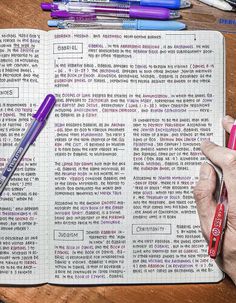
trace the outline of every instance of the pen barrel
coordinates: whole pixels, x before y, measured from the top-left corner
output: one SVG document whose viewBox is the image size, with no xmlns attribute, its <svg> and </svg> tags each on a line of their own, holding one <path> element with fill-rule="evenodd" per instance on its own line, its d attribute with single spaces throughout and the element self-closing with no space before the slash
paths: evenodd
<svg viewBox="0 0 236 303">
<path fill-rule="evenodd" d="M 110 14 L 108 13 L 123 14 L 128 14 L 129 12 L 129 7 L 125 5 L 116 6 L 94 5 L 93 10 L 94 8 L 95 13 L 106 13 Z"/>
<path fill-rule="evenodd" d="M 89 14 L 90 16 L 91 14 L 92 18 L 96 19 L 96 17 L 95 13 L 84 13 L 76 12 L 60 11 L 54 11 L 56 12 L 51 12 L 51 17 L 54 18 L 66 19 L 77 20 L 82 20 L 84 18 L 88 17 Z"/>
<path fill-rule="evenodd" d="M 149 20 L 141 20 L 143 19 L 138 20 L 126 19 L 128 20 L 123 20 L 123 29 L 142 30 L 181 30 L 185 28 L 186 27 L 184 23 L 173 21 L 169 21 Z"/>
<path fill-rule="evenodd" d="M 227 147 L 233 150 L 236 150 L 236 125 L 233 125 L 230 132 L 230 135 Z"/>
<path fill-rule="evenodd" d="M 42 128 L 42 123 L 37 121 L 38 120 L 33 120 L 29 127 L 28 128 L 23 138 L 15 150 L 4 169 L 0 178 L 0 194 L 1 194 L 9 180 L 12 175 L 23 157 L 29 147 L 32 143 L 32 142 L 36 137 L 39 132 Z"/>
<path fill-rule="evenodd" d="M 148 7 L 141 6 L 135 5 L 131 5 L 129 10 L 129 14 L 130 18 L 152 19 L 156 19 L 165 20 L 170 18 L 170 10 L 166 8 Z"/>
<path fill-rule="evenodd" d="M 211 258 L 216 258 L 220 250 L 220 246 L 223 235 L 224 230 L 225 214 L 225 207 L 223 203 L 219 203 L 216 207 L 216 210 L 212 225 L 210 236 L 209 243 L 208 253 Z"/>
<path fill-rule="evenodd" d="M 181 5 L 181 1 L 179 0 L 140 0 L 140 5 L 145 6 L 154 6 L 167 8 L 174 9 L 179 9 Z"/>
<path fill-rule="evenodd" d="M 59 6 L 59 10 L 63 11 L 65 10 L 69 12 L 95 12 L 114 13 L 120 14 L 129 12 L 129 7 L 131 7 L 127 4 L 119 3 L 118 4 L 113 2 L 113 3 L 107 2 L 101 3 L 85 2 L 87 3 L 81 2 L 77 2 L 79 3 L 71 3 L 64 5 Z"/>
<path fill-rule="evenodd" d="M 122 29 L 122 21 L 118 20 L 103 20 L 99 19 L 99 20 L 87 22 L 81 22 L 75 21 L 75 22 L 68 20 L 59 23 L 58 26 L 60 28 L 75 28 L 98 29 Z"/>
</svg>

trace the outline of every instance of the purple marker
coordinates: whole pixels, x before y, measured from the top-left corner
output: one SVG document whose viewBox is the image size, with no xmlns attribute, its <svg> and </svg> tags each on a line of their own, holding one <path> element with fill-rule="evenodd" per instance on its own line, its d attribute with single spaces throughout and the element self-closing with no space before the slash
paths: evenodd
<svg viewBox="0 0 236 303">
<path fill-rule="evenodd" d="M 151 7 L 152 6 L 147 7 L 138 5 L 118 4 L 85 3 L 79 2 L 80 3 L 71 3 L 65 4 L 61 3 L 55 4 L 51 4 L 51 10 L 56 10 L 51 13 L 52 18 L 66 18 L 78 15 L 82 13 L 95 12 L 99 16 L 104 15 L 112 17 L 133 18 L 152 19 L 156 19 L 165 20 L 179 18 L 180 16 L 178 11 L 167 9 L 169 8 Z M 66 17 L 62 17 L 63 13 L 67 15 Z"/>
<path fill-rule="evenodd" d="M 4 169 L 0 178 L 0 196 L 15 170 L 31 144 L 33 144 L 42 129 L 45 124 L 46 120 L 56 101 L 54 95 L 48 94 L 36 113 L 33 116 L 34 119 L 29 126 L 24 136 L 17 147 Z"/>
</svg>

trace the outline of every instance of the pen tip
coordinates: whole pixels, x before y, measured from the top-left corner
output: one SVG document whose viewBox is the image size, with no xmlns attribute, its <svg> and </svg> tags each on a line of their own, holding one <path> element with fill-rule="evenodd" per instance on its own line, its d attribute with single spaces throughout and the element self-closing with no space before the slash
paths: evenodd
<svg viewBox="0 0 236 303">
<path fill-rule="evenodd" d="M 186 0 L 181 0 L 180 7 L 183 8 L 187 8 L 192 6 L 190 5 L 192 5 L 190 1 Z"/>
<path fill-rule="evenodd" d="M 170 13 L 170 19 L 174 19 L 179 18 L 181 17 L 180 12 L 176 10 L 171 10 Z"/>
</svg>

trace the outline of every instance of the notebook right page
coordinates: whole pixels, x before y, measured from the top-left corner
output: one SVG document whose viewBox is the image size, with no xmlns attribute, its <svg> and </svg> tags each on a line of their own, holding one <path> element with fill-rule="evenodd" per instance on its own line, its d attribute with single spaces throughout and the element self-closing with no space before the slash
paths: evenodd
<svg viewBox="0 0 236 303">
<path fill-rule="evenodd" d="M 207 282 L 218 281 L 224 277 L 215 264 L 207 255 L 207 245 L 201 233 L 192 191 L 198 177 L 200 165 L 205 160 L 200 151 L 200 141 L 210 139 L 220 145 L 224 145 L 224 135 L 221 122 L 224 112 L 225 97 L 224 78 L 224 38 L 220 33 L 211 31 L 188 32 L 108 31 L 49 31 L 51 44 L 49 56 L 54 61 L 52 90 L 57 95 L 54 122 L 50 135 L 52 148 L 51 177 L 49 196 L 51 210 L 50 245 L 51 283 L 73 284 L 162 283 Z"/>
</svg>

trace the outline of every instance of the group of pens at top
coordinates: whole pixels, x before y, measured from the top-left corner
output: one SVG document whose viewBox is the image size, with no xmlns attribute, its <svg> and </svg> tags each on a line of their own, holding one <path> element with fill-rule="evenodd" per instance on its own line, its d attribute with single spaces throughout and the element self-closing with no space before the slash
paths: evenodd
<svg viewBox="0 0 236 303">
<path fill-rule="evenodd" d="M 91 0 L 58 0 L 51 3 L 41 2 L 41 8 L 46 11 L 51 11 L 51 16 L 53 19 L 48 21 L 48 26 L 56 27 L 64 29 L 67 28 L 105 29 L 121 29 L 144 30 L 181 30 L 186 28 L 185 23 L 174 21 L 168 21 L 180 17 L 179 9 L 191 7 L 191 4 L 189 0 L 97 0 L 98 2 Z M 236 11 L 236 0 L 200 0 L 201 2 L 225 11 Z"/>
</svg>

